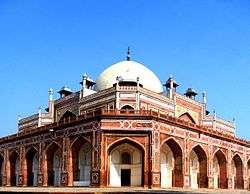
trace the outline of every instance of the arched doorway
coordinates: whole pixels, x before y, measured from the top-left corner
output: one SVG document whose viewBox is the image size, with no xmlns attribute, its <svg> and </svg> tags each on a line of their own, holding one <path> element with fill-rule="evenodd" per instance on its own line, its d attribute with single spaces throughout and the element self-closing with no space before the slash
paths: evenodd
<svg viewBox="0 0 250 194">
<path fill-rule="evenodd" d="M 227 188 L 227 165 L 226 158 L 224 154 L 221 150 L 219 150 L 215 153 L 213 161 L 213 174 L 214 184 L 214 188 L 218 188 L 225 189 Z"/>
<path fill-rule="evenodd" d="M 19 169 L 20 163 L 19 156 L 17 152 L 13 151 L 11 154 L 9 159 L 10 163 L 10 182 L 11 186 L 16 186 L 18 185 L 19 175 Z"/>
<path fill-rule="evenodd" d="M 26 154 L 27 173 L 27 185 L 30 186 L 37 186 L 37 182 L 38 168 L 38 155 L 37 150 L 33 147 L 31 148 L 30 148 Z"/>
<path fill-rule="evenodd" d="M 3 172 L 4 164 L 3 166 L 4 158 L 0 153 L 0 186 L 2 186 L 3 182 L 3 174 L 4 170 Z"/>
<path fill-rule="evenodd" d="M 182 168 L 183 170 L 182 161 L 182 151 L 179 145 L 172 139 L 170 139 L 164 143 L 161 148 L 161 187 L 169 188 L 170 187 L 183 187 L 183 173 Z"/>
<path fill-rule="evenodd" d="M 123 141 L 118 144 L 113 145 L 109 150 L 109 161 L 110 165 L 109 172 L 109 185 L 112 186 L 142 186 L 143 184 L 143 164 L 144 152 L 142 148 L 134 142 L 126 141 L 127 140 Z"/>
<path fill-rule="evenodd" d="M 90 184 L 90 180 L 91 160 L 91 144 L 81 137 L 80 137 L 73 143 L 72 148 L 72 152 L 73 172 L 73 185 L 76 186 L 87 186 Z"/>
<path fill-rule="evenodd" d="M 243 178 L 243 164 L 241 159 L 239 155 L 237 154 L 233 157 L 232 161 L 231 166 L 232 164 L 232 187 L 235 189 L 243 189 L 244 185 Z"/>
<path fill-rule="evenodd" d="M 62 156 L 61 151 L 58 145 L 54 143 L 52 143 L 49 147 L 47 151 L 47 166 L 48 182 L 48 186 L 60 186 L 61 170 L 62 160 Z"/>
<path fill-rule="evenodd" d="M 190 184 L 191 188 L 197 189 L 198 188 L 206 188 L 208 187 L 207 168 L 207 157 L 205 152 L 200 145 L 196 145 L 192 150 L 190 154 Z"/>
</svg>

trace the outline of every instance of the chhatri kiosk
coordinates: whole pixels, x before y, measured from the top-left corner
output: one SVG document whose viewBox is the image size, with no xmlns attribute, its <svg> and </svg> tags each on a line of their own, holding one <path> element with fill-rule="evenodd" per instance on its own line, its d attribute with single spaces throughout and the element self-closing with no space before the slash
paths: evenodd
<svg viewBox="0 0 250 194">
<path fill-rule="evenodd" d="M 49 90 L 48 106 L 46 110 L 19 120 L 17 133 L 0 139 L 0 145 L 1 185 L 6 186 L 80 186 L 103 187 L 120 187 L 124 186 L 171 188 L 171 187 L 202 188 L 249 189 L 250 181 L 250 142 L 235 137 L 235 123 L 220 118 L 214 113 L 209 115 L 206 102 L 206 93 L 202 94 L 201 101 L 196 100 L 197 93 L 191 88 L 187 89 L 185 95 L 177 92 L 178 84 L 172 76 L 163 85 L 154 73 L 142 64 L 131 60 L 129 52 L 127 59 L 117 63 L 104 70 L 95 81 L 86 74 L 82 76 L 80 91 L 73 92 L 69 87 L 61 87 L 59 99 L 54 99 L 52 89 Z"/>
</svg>

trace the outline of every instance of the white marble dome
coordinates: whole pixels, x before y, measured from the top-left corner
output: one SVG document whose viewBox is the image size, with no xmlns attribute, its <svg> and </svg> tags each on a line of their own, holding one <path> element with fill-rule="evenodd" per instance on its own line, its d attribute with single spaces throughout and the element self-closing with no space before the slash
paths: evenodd
<svg viewBox="0 0 250 194">
<path fill-rule="evenodd" d="M 133 61 L 121 61 L 109 67 L 102 72 L 99 76 L 96 81 L 96 85 L 95 87 L 96 91 L 99 91 L 112 87 L 116 82 L 117 75 L 121 79 L 125 81 L 136 81 L 138 76 L 139 78 L 139 83 L 143 85 L 143 87 L 154 92 L 159 93 L 163 92 L 162 85 L 160 81 L 156 75 L 153 72 L 143 65 L 137 62 Z"/>
</svg>

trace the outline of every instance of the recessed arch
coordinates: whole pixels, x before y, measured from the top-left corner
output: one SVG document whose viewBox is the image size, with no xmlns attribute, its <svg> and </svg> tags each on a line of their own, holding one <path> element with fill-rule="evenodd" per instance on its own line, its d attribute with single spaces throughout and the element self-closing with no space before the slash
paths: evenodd
<svg viewBox="0 0 250 194">
<path fill-rule="evenodd" d="M 232 164 L 232 176 L 233 188 L 238 189 L 242 189 L 244 188 L 243 173 L 243 163 L 241 157 L 240 158 L 239 154 L 235 154 L 232 159 L 231 166 Z"/>
<path fill-rule="evenodd" d="M 18 185 L 19 175 L 20 163 L 19 154 L 15 150 L 11 152 L 9 157 L 10 165 L 10 185 L 12 186 L 16 186 Z"/>
<path fill-rule="evenodd" d="M 226 157 L 223 151 L 219 149 L 214 153 L 213 160 L 213 172 L 214 184 L 214 188 L 218 188 L 225 189 L 228 187 L 227 184 L 227 162 Z"/>
<path fill-rule="evenodd" d="M 166 142 L 170 141 L 171 142 L 172 141 L 176 143 L 179 148 L 180 148 L 182 153 L 183 153 L 183 151 L 182 147 L 178 141 L 173 137 L 169 137 L 165 139 L 161 142 L 161 148 Z"/>
<path fill-rule="evenodd" d="M 161 187 L 183 187 L 183 157 L 182 150 L 179 144 L 172 138 L 169 138 L 163 142 L 161 146 Z"/>
<path fill-rule="evenodd" d="M 85 142 L 85 141 L 91 143 L 91 140 L 87 138 L 80 135 L 80 136 L 75 137 L 71 142 L 70 145 L 71 149 L 72 147 L 75 143 L 75 142 L 80 141 L 81 141 L 81 140 Z"/>
<path fill-rule="evenodd" d="M 121 144 L 126 143 L 130 144 L 138 148 L 139 150 L 140 148 L 143 152 L 144 154 L 145 152 L 145 148 L 142 144 L 137 141 L 130 138 L 126 138 L 128 137 L 124 138 L 123 138 L 115 141 L 109 145 L 107 151 L 108 149 L 108 153 L 109 155 L 111 151 L 116 147 Z"/>
<path fill-rule="evenodd" d="M 47 179 L 48 186 L 60 186 L 61 173 L 62 157 L 62 152 L 60 148 L 58 143 L 53 142 L 47 147 L 46 152 L 47 165 L 47 169 L 48 181 Z"/>
<path fill-rule="evenodd" d="M 38 167 L 38 156 L 39 158 L 38 152 L 36 148 L 32 146 L 33 147 L 28 148 L 26 152 L 26 159 L 27 179 L 27 185 L 30 186 L 37 186 Z"/>
<path fill-rule="evenodd" d="M 75 114 L 72 112 L 68 110 L 66 110 L 59 119 L 59 122 L 65 119 L 71 118 L 75 119 L 76 118 L 76 114 Z"/>
<path fill-rule="evenodd" d="M 90 183 L 90 178 L 91 162 L 92 144 L 85 138 L 81 136 L 75 138 L 71 145 L 72 161 L 73 182 L 73 185 L 76 186 L 88 186 Z"/>
<path fill-rule="evenodd" d="M 196 123 L 192 116 L 187 112 L 184 113 L 179 116 L 179 118 L 192 123 L 195 124 L 196 124 Z"/>
<path fill-rule="evenodd" d="M 111 186 L 143 186 L 144 182 L 144 159 L 145 151 L 144 147 L 135 141 L 127 138 L 123 138 L 123 139 L 118 140 L 112 144 L 108 147 L 108 163 L 109 163 L 108 167 L 109 171 L 108 178 L 109 183 L 107 183 Z"/>
<path fill-rule="evenodd" d="M 208 186 L 207 167 L 207 155 L 205 151 L 202 147 L 202 146 L 198 144 L 193 147 L 190 153 L 190 162 L 189 160 L 190 166 L 190 180 L 191 188 L 207 188 Z"/>
<path fill-rule="evenodd" d="M 33 146 L 29 146 L 25 148 L 25 154 L 26 156 L 29 151 L 30 153 L 30 150 L 37 152 L 38 152 L 38 151 L 37 147 Z"/>
<path fill-rule="evenodd" d="M 121 108 L 121 110 L 134 110 L 134 107 L 130 105 L 126 104 L 128 105 L 123 105 Z"/>
</svg>

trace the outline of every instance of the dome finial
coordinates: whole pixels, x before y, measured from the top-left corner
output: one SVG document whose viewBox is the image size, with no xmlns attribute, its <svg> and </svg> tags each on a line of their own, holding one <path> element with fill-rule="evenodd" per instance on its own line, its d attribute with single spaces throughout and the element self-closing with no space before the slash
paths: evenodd
<svg viewBox="0 0 250 194">
<path fill-rule="evenodd" d="M 130 47 L 128 47 L 127 54 L 127 58 L 126 56 L 127 61 L 130 61 L 131 60 L 130 51 Z"/>
</svg>

